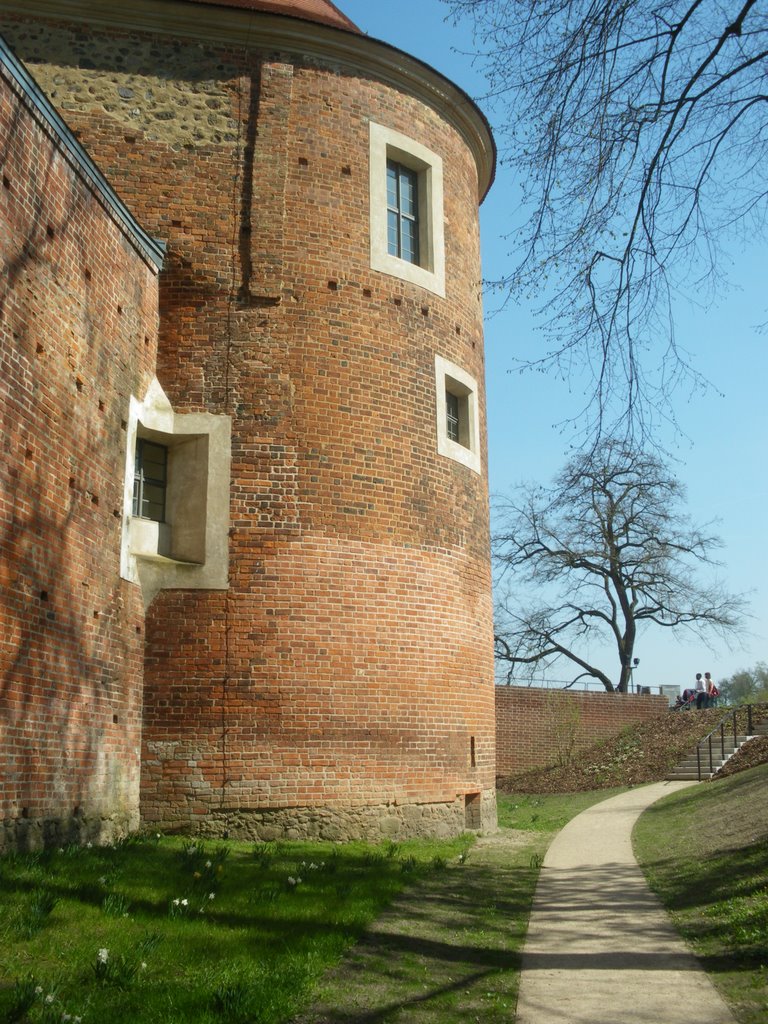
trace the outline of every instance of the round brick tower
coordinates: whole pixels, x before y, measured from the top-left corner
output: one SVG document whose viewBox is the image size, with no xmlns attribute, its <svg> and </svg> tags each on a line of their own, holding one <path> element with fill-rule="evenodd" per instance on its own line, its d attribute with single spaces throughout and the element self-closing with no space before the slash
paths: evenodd
<svg viewBox="0 0 768 1024">
<path fill-rule="evenodd" d="M 492 631 L 478 222 L 478 206 L 493 177 L 494 148 L 486 122 L 468 97 L 429 66 L 363 34 L 327 0 L 91 0 L 2 2 L 5 34 L 134 215 L 168 247 L 160 283 L 160 331 L 155 370 L 125 402 L 126 452 L 115 454 L 115 471 L 126 476 L 122 574 L 143 590 L 146 612 L 141 812 L 147 824 L 243 837 L 318 836 L 331 839 L 452 833 L 495 826 Z"/>
</svg>

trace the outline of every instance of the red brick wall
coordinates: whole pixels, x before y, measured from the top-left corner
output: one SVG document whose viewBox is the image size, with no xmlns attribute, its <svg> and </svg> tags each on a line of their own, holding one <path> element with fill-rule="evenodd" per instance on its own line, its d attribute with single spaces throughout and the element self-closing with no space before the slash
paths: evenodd
<svg viewBox="0 0 768 1024">
<path fill-rule="evenodd" d="M 462 805 L 467 792 L 494 799 L 494 723 L 487 487 L 482 393 L 483 475 L 436 454 L 434 355 L 438 353 L 484 381 L 476 167 L 464 139 L 436 111 L 389 85 L 283 55 L 248 54 L 141 36 L 125 38 L 62 30 L 49 39 L 24 23 L 14 33 L 84 141 L 144 225 L 170 244 L 162 283 L 158 378 L 177 410 L 228 413 L 233 419 L 230 585 L 228 593 L 164 591 L 148 611 L 142 809 L 146 819 L 175 825 L 207 815 L 308 806 Z M 446 298 L 369 269 L 369 119 L 410 136 L 444 158 Z M 147 78 L 147 53 L 165 77 Z M 214 121 L 187 114 L 202 102 Z M 95 71 L 78 71 L 84 52 Z M 187 106 L 173 103 L 182 88 Z"/>
<path fill-rule="evenodd" d="M 118 579 L 125 454 L 123 425 L 130 393 L 146 386 L 156 349 L 157 280 L 88 186 L 12 88 L 4 72 L 0 74 L 0 137 L 3 141 L 0 193 L 0 247 L 3 270 L 0 282 L 0 405 L 2 448 L 0 468 L 0 846 L 109 837 L 137 824 L 144 608 L 135 589 Z"/>
<path fill-rule="evenodd" d="M 620 732 L 624 728 L 668 713 L 668 699 L 662 696 L 546 690 L 537 688 L 496 686 L 495 690 L 496 724 L 497 776 L 515 775 L 531 768 L 558 764 L 558 754 L 564 752 L 571 736 L 574 740 L 573 751 L 585 749 Z"/>
</svg>

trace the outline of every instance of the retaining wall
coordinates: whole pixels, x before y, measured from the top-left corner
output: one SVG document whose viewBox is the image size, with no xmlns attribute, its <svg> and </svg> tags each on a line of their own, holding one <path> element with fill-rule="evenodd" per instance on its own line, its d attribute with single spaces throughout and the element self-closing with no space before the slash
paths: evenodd
<svg viewBox="0 0 768 1024">
<path fill-rule="evenodd" d="M 618 733 L 624 728 L 668 713 L 668 699 L 662 696 L 610 693 L 576 692 L 523 687 L 497 686 L 495 691 L 496 725 L 497 776 L 511 776 L 535 768 L 561 763 L 568 753 L 586 749 Z"/>
</svg>

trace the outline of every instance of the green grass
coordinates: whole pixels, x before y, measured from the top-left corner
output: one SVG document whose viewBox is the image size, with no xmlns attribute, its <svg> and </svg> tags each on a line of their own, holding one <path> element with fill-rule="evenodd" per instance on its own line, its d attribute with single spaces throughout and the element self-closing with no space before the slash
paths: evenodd
<svg viewBox="0 0 768 1024">
<path fill-rule="evenodd" d="M 634 832 L 635 852 L 651 884 L 671 913 L 680 932 L 692 946 L 742 1024 L 763 1024 L 768 1018 L 768 764 L 717 782 L 685 789 L 653 805 L 640 817 Z"/>
<path fill-rule="evenodd" d="M 546 841 L 542 833 L 530 833 L 528 843 L 515 836 L 507 845 L 501 836 L 473 848 L 464 864 L 418 882 L 380 918 L 361 944 L 355 947 L 337 970 L 330 972 L 320 984 L 309 1020 L 377 1021 L 389 1024 L 463 1024 L 480 1019 L 485 1024 L 508 1024 L 513 1017 L 520 966 L 520 958 L 539 861 L 532 854 L 545 848 Z"/>
<path fill-rule="evenodd" d="M 290 1018 L 308 999 L 319 977 L 358 939 L 366 927 L 407 883 L 444 870 L 472 845 L 469 837 L 439 842 L 413 841 L 370 847 L 363 844 L 278 843 L 274 844 L 215 843 L 144 836 L 109 848 L 72 848 L 0 858 L 0 1020 L 33 1024 L 122 1019 L 135 1024 L 246 1024 L 273 1024 Z"/>
<path fill-rule="evenodd" d="M 511 1020 L 529 911 L 542 859 L 551 838 L 576 814 L 621 789 L 551 795 L 499 794 L 499 824 L 514 831 L 509 850 L 471 849 L 472 839 L 397 844 L 219 843 L 142 836 L 110 848 L 73 848 L 0 858 L 0 1020 L 29 1024 L 89 1024 L 114 1019 L 149 1024 L 281 1024 L 315 1004 L 355 1014 L 381 1009 L 380 1020 L 413 1024 L 458 1024 L 478 1018 L 489 1024 Z M 768 1014 L 768 765 L 720 782 L 684 790 L 645 811 L 636 828 L 637 852 L 652 882 L 744 1024 L 762 1024 Z M 378 942 L 368 928 L 407 886 L 395 927 Z M 355 946 L 346 966 L 330 971 Z"/>
<path fill-rule="evenodd" d="M 497 793 L 497 800 L 499 825 L 503 827 L 536 832 L 557 832 L 575 816 L 594 804 L 626 790 L 627 786 L 586 792 L 559 794 L 531 794 Z"/>
</svg>

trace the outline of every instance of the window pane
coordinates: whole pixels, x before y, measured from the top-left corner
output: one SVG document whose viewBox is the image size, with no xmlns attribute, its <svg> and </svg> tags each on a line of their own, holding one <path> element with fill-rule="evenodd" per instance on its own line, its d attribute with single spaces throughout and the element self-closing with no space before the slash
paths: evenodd
<svg viewBox="0 0 768 1024">
<path fill-rule="evenodd" d="M 147 503 L 158 506 L 164 505 L 165 491 L 165 487 L 145 482 L 143 490 L 143 499 L 145 504 Z"/>
<path fill-rule="evenodd" d="M 397 210 L 398 206 L 397 171 L 396 165 L 392 162 L 388 162 L 387 167 L 387 204 L 389 209 Z"/>
<path fill-rule="evenodd" d="M 399 256 L 398 222 L 398 214 L 394 211 L 388 210 L 387 215 L 388 251 L 390 255 Z"/>
<path fill-rule="evenodd" d="M 416 223 L 412 221 L 403 219 L 401 223 L 401 258 L 413 262 L 418 262 L 418 240 L 416 235 L 417 227 Z"/>
<path fill-rule="evenodd" d="M 416 177 L 415 173 L 402 169 L 401 172 L 400 182 L 401 212 L 405 215 L 415 218 L 416 212 Z"/>
<path fill-rule="evenodd" d="M 140 454 L 141 467 L 145 478 L 149 478 L 160 481 L 165 481 L 166 461 L 166 449 L 162 446 L 145 442 L 141 445 Z"/>
<path fill-rule="evenodd" d="M 450 440 L 459 442 L 459 397 L 449 392 L 446 392 L 447 435 Z"/>
</svg>

